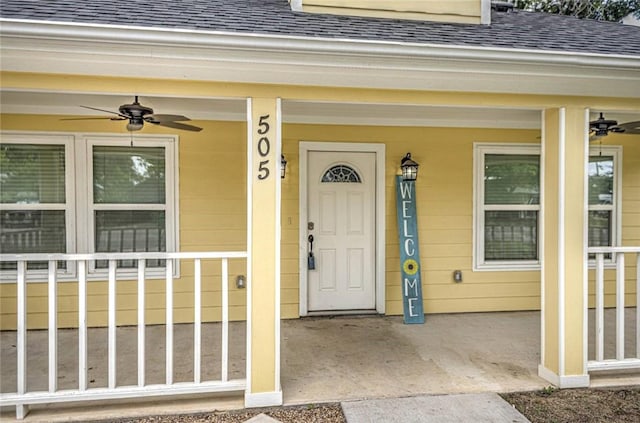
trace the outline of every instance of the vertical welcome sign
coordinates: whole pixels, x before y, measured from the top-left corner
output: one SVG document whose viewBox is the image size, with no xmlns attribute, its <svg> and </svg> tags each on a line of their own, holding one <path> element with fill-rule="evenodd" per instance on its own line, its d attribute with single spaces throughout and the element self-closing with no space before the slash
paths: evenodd
<svg viewBox="0 0 640 423">
<path fill-rule="evenodd" d="M 415 181 L 404 181 L 402 176 L 396 176 L 397 212 L 399 238 L 404 318 L 404 324 L 421 324 L 425 322 L 423 306 L 423 301 L 420 271 L 420 261 L 417 222 L 415 187 Z"/>
</svg>

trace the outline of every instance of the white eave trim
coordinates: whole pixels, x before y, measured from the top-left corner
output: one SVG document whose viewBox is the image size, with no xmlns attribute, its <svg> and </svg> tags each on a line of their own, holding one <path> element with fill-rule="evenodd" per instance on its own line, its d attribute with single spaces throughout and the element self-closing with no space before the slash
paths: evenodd
<svg viewBox="0 0 640 423">
<path fill-rule="evenodd" d="M 129 44 L 149 44 L 178 47 L 222 47 L 238 49 L 262 51 L 269 49 L 294 52 L 337 53 L 359 55 L 426 56 L 432 58 L 499 61 L 548 64 L 574 64 L 598 67 L 618 67 L 640 69 L 640 56 L 608 55 L 591 53 L 546 51 L 469 46 L 427 44 L 372 40 L 356 40 L 335 38 L 318 38 L 250 33 L 250 34 L 182 29 L 58 22 L 9 19 L 0 19 L 0 36 L 5 37 L 36 38 L 91 42 L 111 42 Z"/>
<path fill-rule="evenodd" d="M 640 56 L 610 55 L 573 52 L 561 52 L 364 40 L 333 39 L 263 34 L 248 34 L 179 29 L 0 19 L 0 36 L 1 68 L 5 71 L 127 77 L 138 77 L 248 83 L 368 88 L 555 95 L 599 96 L 640 98 Z"/>
</svg>

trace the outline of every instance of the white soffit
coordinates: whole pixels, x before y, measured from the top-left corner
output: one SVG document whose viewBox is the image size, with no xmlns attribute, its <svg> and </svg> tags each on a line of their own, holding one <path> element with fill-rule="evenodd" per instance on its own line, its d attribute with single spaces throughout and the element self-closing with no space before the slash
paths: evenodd
<svg viewBox="0 0 640 423">
<path fill-rule="evenodd" d="M 403 126 L 464 127 L 536 129 L 540 128 L 540 111 L 534 110 L 414 105 L 319 102 L 283 100 L 283 122 L 288 123 Z M 0 101 L 3 113 L 57 115 L 85 117 L 96 116 L 111 116 L 107 113 L 88 109 L 79 106 L 87 106 L 116 112 L 120 105 L 133 102 L 133 95 L 140 95 L 139 101 L 144 105 L 153 108 L 156 113 L 167 114 L 181 114 L 189 117 L 193 120 L 218 120 L 241 121 L 246 120 L 246 103 L 244 99 L 226 99 L 146 95 L 142 93 L 86 93 L 1 90 Z"/>
<path fill-rule="evenodd" d="M 289 123 L 341 125 L 453 127 L 540 129 L 541 111 L 532 109 L 497 108 L 397 104 L 345 103 L 290 100 L 282 101 L 283 121 Z M 139 101 L 144 105 L 153 108 L 157 114 L 181 114 L 196 120 L 246 121 L 246 100 L 242 98 L 215 98 L 147 95 L 143 92 L 97 93 L 28 91 L 4 89 L 0 91 L 1 113 L 16 114 L 31 114 L 88 117 L 106 117 L 110 114 L 79 107 L 82 105 L 116 112 L 120 105 L 132 102 L 134 95 L 140 95 Z M 640 113 L 623 113 L 613 110 L 591 110 L 590 120 L 596 119 L 600 111 L 604 112 L 606 118 L 616 120 L 620 123 L 640 120 Z"/>
<path fill-rule="evenodd" d="M 168 96 L 146 95 L 142 93 L 88 93 L 49 92 L 1 90 L 0 95 L 0 103 L 2 107 L 2 113 L 58 115 L 86 117 L 95 116 L 109 116 L 109 114 L 80 107 L 85 106 L 116 112 L 120 105 L 133 103 L 134 95 L 139 95 L 139 103 L 152 108 L 157 114 L 181 114 L 189 117 L 193 120 L 245 120 L 246 112 L 246 99 L 220 99 Z"/>
<path fill-rule="evenodd" d="M 283 114 L 286 122 L 297 123 L 342 124 L 371 125 L 406 126 L 453 127 L 540 129 L 541 112 L 536 110 L 466 107 L 393 104 L 366 104 L 295 101 L 284 101 L 283 106 Z"/>
</svg>

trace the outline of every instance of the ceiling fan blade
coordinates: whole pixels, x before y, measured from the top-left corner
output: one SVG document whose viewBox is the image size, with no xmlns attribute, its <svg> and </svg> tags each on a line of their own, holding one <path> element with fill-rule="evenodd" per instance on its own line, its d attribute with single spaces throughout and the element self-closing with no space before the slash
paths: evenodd
<svg viewBox="0 0 640 423">
<path fill-rule="evenodd" d="M 117 116 L 119 117 L 88 117 L 68 118 L 62 118 L 58 120 L 67 120 L 69 121 L 82 120 L 125 120 L 128 118 Z"/>
<path fill-rule="evenodd" d="M 168 127 L 176 129 L 183 130 L 198 132 L 202 130 L 202 128 L 196 126 L 170 121 L 162 122 L 158 122 L 148 121 L 151 123 L 158 124 L 156 125 Z"/>
<path fill-rule="evenodd" d="M 159 114 L 149 115 L 144 117 L 145 121 L 153 123 L 159 123 L 179 121 L 190 121 L 191 119 L 185 116 L 181 115 Z"/>
<path fill-rule="evenodd" d="M 624 130 L 623 134 L 640 134 L 640 121 L 635 121 L 631 122 L 624 123 L 617 125 L 617 127 L 623 130 Z"/>
<path fill-rule="evenodd" d="M 88 106 L 80 105 L 80 107 L 81 107 L 93 110 L 100 111 L 107 113 L 114 114 L 123 118 L 124 118 L 128 119 L 129 117 L 118 112 L 97 108 L 92 107 Z"/>
</svg>

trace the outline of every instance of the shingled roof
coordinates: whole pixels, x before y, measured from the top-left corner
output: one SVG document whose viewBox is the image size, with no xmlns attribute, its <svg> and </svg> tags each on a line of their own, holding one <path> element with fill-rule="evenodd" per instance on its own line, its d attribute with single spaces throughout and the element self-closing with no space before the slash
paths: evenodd
<svg viewBox="0 0 640 423">
<path fill-rule="evenodd" d="M 490 25 L 474 25 L 301 13 L 292 11 L 287 0 L 89 0 L 52 1 L 30 0 L 0 0 L 0 14 L 2 18 L 40 21 L 84 23 L 126 26 L 181 29 L 245 34 L 250 33 L 317 38 L 403 42 L 407 43 L 506 48 L 543 51 L 572 52 L 640 56 L 640 28 L 617 23 L 580 19 L 572 17 L 520 11 L 504 12 L 493 11 Z"/>
</svg>

